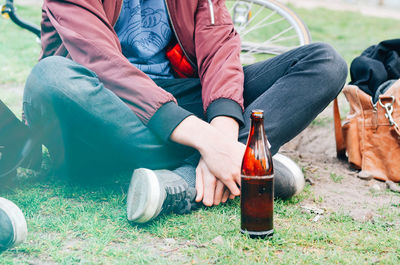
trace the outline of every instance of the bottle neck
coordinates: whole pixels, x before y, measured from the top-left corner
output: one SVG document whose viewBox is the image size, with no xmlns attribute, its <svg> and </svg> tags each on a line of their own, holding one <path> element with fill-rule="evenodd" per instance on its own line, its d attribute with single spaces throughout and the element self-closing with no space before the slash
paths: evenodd
<svg viewBox="0 0 400 265">
<path fill-rule="evenodd" d="M 264 130 L 264 126 L 263 117 L 257 117 L 251 116 L 251 127 L 244 157 L 242 165 L 242 175 L 247 176 L 253 176 L 257 177 L 266 176 L 271 176 L 273 173 L 272 159 L 270 151 L 269 151 L 267 138 Z"/>
<path fill-rule="evenodd" d="M 254 140 L 262 140 L 264 143 L 265 139 L 264 120 L 263 118 L 256 117 L 252 117 L 251 121 L 251 125 L 250 136 Z"/>
</svg>

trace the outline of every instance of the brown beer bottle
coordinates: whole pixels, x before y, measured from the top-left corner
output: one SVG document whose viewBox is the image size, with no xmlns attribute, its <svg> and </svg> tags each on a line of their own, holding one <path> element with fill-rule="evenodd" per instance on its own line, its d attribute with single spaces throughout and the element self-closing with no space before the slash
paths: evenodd
<svg viewBox="0 0 400 265">
<path fill-rule="evenodd" d="M 264 128 L 264 114 L 262 110 L 253 110 L 251 114 L 251 126 L 243 159 L 241 171 L 241 232 L 248 235 L 252 238 L 262 238 L 273 235 L 273 203 L 274 199 L 273 180 L 274 173 L 273 169 L 272 158 L 269 148 L 267 139 Z"/>
</svg>

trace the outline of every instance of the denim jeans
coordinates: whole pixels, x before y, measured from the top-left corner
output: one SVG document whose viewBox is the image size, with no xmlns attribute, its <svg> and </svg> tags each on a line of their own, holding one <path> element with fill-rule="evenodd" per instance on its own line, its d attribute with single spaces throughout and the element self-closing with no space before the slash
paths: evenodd
<svg viewBox="0 0 400 265">
<path fill-rule="evenodd" d="M 64 57 L 48 57 L 39 62 L 33 69 L 26 83 L 24 95 L 24 110 L 28 124 L 40 137 L 48 149 L 55 165 L 68 171 L 70 175 L 80 175 L 113 172 L 119 169 L 132 169 L 140 167 L 155 169 L 167 168 L 172 169 L 180 166 L 186 158 L 192 155 L 196 150 L 171 142 L 164 143 L 146 127 L 121 99 L 103 85 L 94 72 Z M 329 45 L 321 43 L 308 44 L 273 58 L 244 67 L 244 85 L 245 125 L 239 130 L 239 141 L 246 143 L 250 125 L 250 112 L 254 109 L 263 109 L 265 114 L 265 130 L 271 146 L 272 154 L 278 152 L 279 148 L 298 134 L 338 95 L 345 83 L 347 72 L 347 64 Z M 182 79 L 154 80 L 158 85 L 174 95 L 179 105 L 204 119 L 202 106 L 200 81 L 196 78 Z"/>
</svg>

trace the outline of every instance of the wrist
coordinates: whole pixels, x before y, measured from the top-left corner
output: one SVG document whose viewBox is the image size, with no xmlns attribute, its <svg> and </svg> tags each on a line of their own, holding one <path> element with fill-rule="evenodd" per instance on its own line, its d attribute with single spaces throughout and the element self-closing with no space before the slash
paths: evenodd
<svg viewBox="0 0 400 265">
<path fill-rule="evenodd" d="M 237 121 L 233 118 L 226 116 L 217 116 L 212 120 L 210 124 L 218 130 L 223 134 L 235 140 L 239 139 L 238 138 L 239 129 L 239 125 Z"/>
</svg>

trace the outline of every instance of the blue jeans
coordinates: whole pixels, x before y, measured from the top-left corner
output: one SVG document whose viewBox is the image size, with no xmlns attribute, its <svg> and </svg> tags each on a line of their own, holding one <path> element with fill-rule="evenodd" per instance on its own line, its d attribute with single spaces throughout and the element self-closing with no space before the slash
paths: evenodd
<svg viewBox="0 0 400 265">
<path fill-rule="evenodd" d="M 26 83 L 24 95 L 24 110 L 28 124 L 41 137 L 57 167 L 67 170 L 71 176 L 114 172 L 118 169 L 131 169 L 142 167 L 157 169 L 163 168 L 172 169 L 180 166 L 186 158 L 195 153 L 194 149 L 171 142 L 163 142 L 147 128 L 122 100 L 104 86 L 94 72 L 68 59 L 61 57 L 48 57 L 39 62 L 33 69 Z M 250 112 L 254 109 L 263 109 L 265 114 L 265 129 L 271 145 L 271 153 L 276 153 L 282 145 L 296 136 L 338 95 L 345 83 L 347 75 L 347 64 L 329 45 L 321 43 L 308 44 L 273 58 L 244 67 L 245 80 L 244 84 L 245 124 L 239 131 L 239 141 L 246 143 L 250 125 Z M 154 80 L 157 84 L 174 95 L 181 106 L 203 119 L 200 82 L 198 78 L 186 79 Z"/>
</svg>

